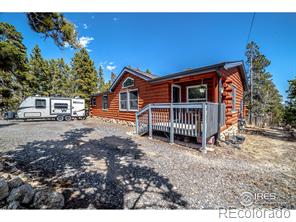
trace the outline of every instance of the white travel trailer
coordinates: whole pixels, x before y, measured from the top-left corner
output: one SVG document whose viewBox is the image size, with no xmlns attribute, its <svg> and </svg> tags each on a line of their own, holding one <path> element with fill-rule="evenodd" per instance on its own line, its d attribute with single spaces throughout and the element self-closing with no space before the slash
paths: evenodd
<svg viewBox="0 0 296 222">
<path fill-rule="evenodd" d="M 55 119 L 58 121 L 62 121 L 64 120 L 69 121 L 73 118 L 77 118 L 80 119 L 85 117 L 85 99 L 75 98 L 51 97 L 32 96 L 25 99 L 21 104 L 17 111 L 17 118 L 26 120 L 27 119 Z"/>
</svg>

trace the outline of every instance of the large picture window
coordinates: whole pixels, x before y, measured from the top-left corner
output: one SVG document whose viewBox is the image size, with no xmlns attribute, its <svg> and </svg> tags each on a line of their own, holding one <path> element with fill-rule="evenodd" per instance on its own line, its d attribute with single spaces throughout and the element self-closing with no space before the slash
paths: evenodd
<svg viewBox="0 0 296 222">
<path fill-rule="evenodd" d="M 130 91 L 129 94 L 129 109 L 132 110 L 138 110 L 138 91 L 136 90 L 132 90 L 134 91 Z"/>
<path fill-rule="evenodd" d="M 104 96 L 103 94 L 102 101 L 102 108 L 103 110 L 107 110 L 108 108 L 108 96 L 106 93 Z"/>
<path fill-rule="evenodd" d="M 127 92 L 124 92 L 120 93 L 120 110 L 127 110 L 128 106 Z"/>
<path fill-rule="evenodd" d="M 119 97 L 120 101 L 119 99 L 120 110 L 125 111 L 137 111 L 138 109 L 138 90 L 129 90 L 131 91 L 122 92 L 120 93 Z"/>
<path fill-rule="evenodd" d="M 187 102 L 206 102 L 207 100 L 207 85 L 196 85 L 194 86 L 188 86 L 187 89 Z"/>
<path fill-rule="evenodd" d="M 134 79 L 130 78 L 131 77 L 127 77 L 124 81 L 122 85 L 124 87 L 122 88 L 127 88 L 133 86 L 134 86 Z"/>
</svg>

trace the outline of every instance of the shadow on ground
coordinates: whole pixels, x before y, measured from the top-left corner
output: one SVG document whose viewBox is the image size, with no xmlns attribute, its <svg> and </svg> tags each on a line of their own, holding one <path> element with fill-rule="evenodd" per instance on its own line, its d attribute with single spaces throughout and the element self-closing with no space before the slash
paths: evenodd
<svg viewBox="0 0 296 222">
<path fill-rule="evenodd" d="M 61 140 L 35 141 L 19 146 L 17 150 L 7 152 L 2 154 L 11 160 L 16 161 L 18 169 L 31 176 L 33 180 L 37 180 L 43 185 L 54 187 L 63 191 L 66 200 L 66 204 L 65 208 L 86 208 L 91 204 L 96 208 L 110 209 L 137 208 L 186 208 L 187 202 L 183 200 L 182 195 L 173 190 L 173 186 L 168 179 L 158 173 L 153 169 L 142 163 L 146 157 L 135 142 L 128 138 L 123 138 L 115 136 L 110 136 L 95 140 L 86 139 L 86 135 L 92 132 L 93 128 L 84 128 L 82 129 L 77 129 L 66 132 Z"/>
</svg>

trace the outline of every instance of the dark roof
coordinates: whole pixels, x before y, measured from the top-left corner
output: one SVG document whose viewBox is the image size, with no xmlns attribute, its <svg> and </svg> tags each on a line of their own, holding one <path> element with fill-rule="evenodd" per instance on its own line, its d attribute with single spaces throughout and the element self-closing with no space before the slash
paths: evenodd
<svg viewBox="0 0 296 222">
<path fill-rule="evenodd" d="M 126 71 L 136 75 L 142 78 L 147 81 L 152 82 L 157 82 L 166 80 L 179 78 L 181 77 L 193 75 L 197 75 L 213 71 L 216 71 L 221 68 L 228 69 L 232 68 L 237 67 L 240 69 L 241 77 L 243 81 L 244 88 L 247 89 L 247 85 L 246 74 L 244 65 L 243 61 L 229 61 L 227 62 L 223 62 L 208 66 L 205 66 L 197 68 L 187 70 L 167 75 L 163 76 L 159 76 L 145 72 L 141 71 L 141 70 L 129 67 L 124 67 L 120 73 L 111 85 L 109 89 L 109 91 L 113 91 L 112 90 L 116 85 L 116 84 L 121 77 Z M 99 95 L 107 92 L 100 92 L 94 95 Z"/>
<path fill-rule="evenodd" d="M 112 91 L 113 87 L 114 88 L 121 77 L 125 72 L 129 72 L 141 78 L 143 78 L 143 79 L 148 81 L 149 80 L 156 78 L 158 76 L 145 72 L 144 72 L 138 69 L 136 69 L 129 67 L 124 67 L 120 73 L 116 78 L 111 85 L 109 89 L 109 91 Z"/>
<path fill-rule="evenodd" d="M 174 79 L 186 76 L 195 75 L 201 74 L 213 71 L 215 71 L 221 68 L 228 69 L 236 67 L 239 67 L 241 74 L 241 75 L 243 82 L 244 88 L 247 89 L 246 74 L 243 61 L 231 61 L 229 62 L 223 62 L 208 66 L 201 67 L 187 70 L 159 77 L 149 80 L 151 82 L 157 82 L 172 79 Z"/>
<path fill-rule="evenodd" d="M 141 70 L 129 67 L 125 67 L 126 69 L 131 71 L 136 72 L 142 75 L 152 79 L 159 77 L 158 76 L 153 74 L 142 71 Z"/>
</svg>

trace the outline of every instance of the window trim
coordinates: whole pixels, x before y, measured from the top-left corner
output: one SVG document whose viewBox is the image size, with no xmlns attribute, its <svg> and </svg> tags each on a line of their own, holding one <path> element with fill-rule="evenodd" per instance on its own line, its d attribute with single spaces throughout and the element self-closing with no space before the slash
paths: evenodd
<svg viewBox="0 0 296 222">
<path fill-rule="evenodd" d="M 181 89 L 182 89 L 180 85 L 174 84 L 172 84 L 171 87 L 171 103 L 173 103 L 173 88 L 176 87 L 174 88 L 179 88 L 179 104 L 182 100 L 181 95 Z"/>
<path fill-rule="evenodd" d="M 196 100 L 196 102 L 203 101 L 204 99 L 206 103 L 208 100 L 208 88 L 207 84 L 198 84 L 200 85 L 196 85 L 188 86 L 186 88 L 186 101 L 189 102 L 191 101 L 189 100 Z M 206 98 L 200 99 L 189 99 L 189 89 L 194 88 L 198 88 L 201 87 L 205 87 L 206 89 Z"/>
<path fill-rule="evenodd" d="M 231 102 L 232 105 L 231 112 L 234 113 L 238 110 L 236 110 L 237 94 L 237 90 L 236 86 L 232 85 L 231 84 L 232 92 L 231 90 L 232 102 L 231 100 L 232 104 Z"/>
<path fill-rule="evenodd" d="M 135 86 L 134 85 L 134 79 L 130 77 L 127 77 L 123 82 L 122 84 L 122 88 L 125 89 L 131 87 Z M 131 79 L 133 82 L 133 84 L 129 86 L 124 86 L 124 83 L 129 79 Z"/>
<path fill-rule="evenodd" d="M 120 91 L 118 95 L 119 97 L 118 102 L 119 100 L 119 111 L 130 112 L 137 112 L 139 109 L 139 90 L 137 89 L 132 89 L 128 90 Z M 130 92 L 134 92 L 132 91 L 137 91 L 137 107 L 138 105 L 137 109 L 131 109 L 130 106 Z M 123 93 L 127 93 L 127 109 L 122 109 L 121 106 L 121 99 L 120 94 Z"/>
<path fill-rule="evenodd" d="M 91 106 L 94 107 L 96 106 L 96 97 L 92 97 L 91 100 Z M 94 103 L 92 102 L 95 101 Z"/>
<path fill-rule="evenodd" d="M 107 111 L 109 107 L 108 106 L 108 94 L 103 94 L 102 97 L 102 109 L 103 111 Z M 104 99 L 105 95 L 107 98 L 107 107 L 105 110 L 104 105 Z"/>
<path fill-rule="evenodd" d="M 37 109 L 46 109 L 47 105 L 46 104 L 46 99 L 35 99 L 35 107 Z M 40 100 L 45 101 L 45 106 L 43 107 L 38 107 L 36 106 L 37 104 L 37 100 Z"/>
</svg>

